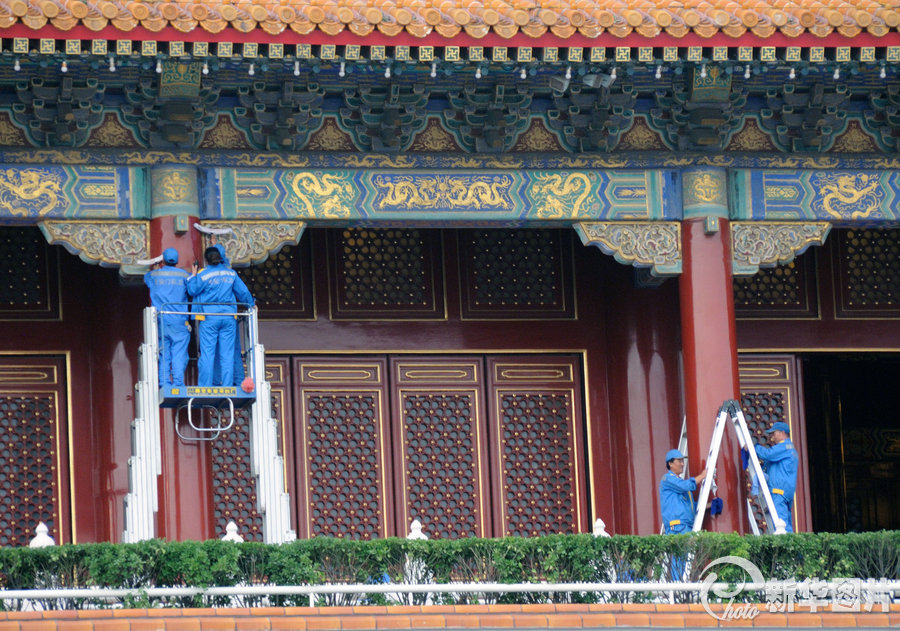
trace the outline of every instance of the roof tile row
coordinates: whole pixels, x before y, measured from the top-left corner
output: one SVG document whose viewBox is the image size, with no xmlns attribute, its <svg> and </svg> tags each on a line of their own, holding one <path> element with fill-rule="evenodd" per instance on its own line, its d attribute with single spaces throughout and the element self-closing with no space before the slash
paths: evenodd
<svg viewBox="0 0 900 631">
<path fill-rule="evenodd" d="M 80 24 L 95 32 L 110 26 L 125 33 L 141 26 L 154 33 L 170 28 L 187 34 L 199 28 L 213 35 L 230 27 L 244 34 L 259 31 L 271 36 L 290 30 L 304 36 L 317 30 L 332 37 L 346 31 L 362 37 L 376 31 L 392 37 L 404 32 L 421 39 L 435 32 L 448 39 L 463 33 L 480 40 L 492 32 L 507 40 L 521 33 L 534 39 L 550 33 L 565 39 L 578 34 L 593 39 L 605 33 L 620 38 L 636 33 L 650 38 L 665 33 L 678 39 L 692 33 L 708 38 L 721 33 L 736 39 L 749 32 L 764 38 L 779 32 L 792 37 L 807 33 L 822 37 L 837 33 L 850 37 L 866 32 L 881 38 L 900 26 L 900 0 L 453 0 L 249 0 L 234 2 L 223 0 L 190 1 L 52 0 L 0 0 L 0 30 L 21 24 L 36 31 L 49 24 L 67 32 Z"/>
</svg>

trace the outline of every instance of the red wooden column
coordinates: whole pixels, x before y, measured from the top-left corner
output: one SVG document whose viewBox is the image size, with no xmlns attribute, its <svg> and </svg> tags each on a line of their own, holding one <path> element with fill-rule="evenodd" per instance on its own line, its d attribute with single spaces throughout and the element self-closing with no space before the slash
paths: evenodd
<svg viewBox="0 0 900 631">
<path fill-rule="evenodd" d="M 685 406 L 691 474 L 697 473 L 705 466 L 716 417 L 723 401 L 739 397 L 739 381 L 732 279 L 730 231 L 727 210 L 727 184 L 725 170 L 699 169 L 683 172 L 683 219 L 682 226 L 683 270 L 679 282 L 685 388 Z M 741 484 L 739 447 L 731 427 L 727 427 L 718 462 L 717 473 L 718 495 L 725 502 L 722 515 L 704 520 L 704 529 L 726 532 L 745 532 L 747 528 L 746 506 Z"/>
<path fill-rule="evenodd" d="M 160 412 L 163 472 L 158 481 L 159 495 L 159 508 L 157 516 L 157 536 L 172 540 L 202 540 L 215 536 L 213 521 L 212 482 L 209 445 L 205 442 L 185 442 L 179 439 L 175 431 L 175 419 L 172 410 L 164 410 Z M 202 259 L 202 242 L 200 233 L 192 227 L 200 218 L 198 174 L 196 167 L 184 165 L 166 165 L 153 168 L 150 173 L 151 218 L 150 223 L 150 253 L 152 257 L 161 255 L 164 249 L 171 247 L 179 251 L 178 267 L 191 272 L 192 261 Z"/>
</svg>

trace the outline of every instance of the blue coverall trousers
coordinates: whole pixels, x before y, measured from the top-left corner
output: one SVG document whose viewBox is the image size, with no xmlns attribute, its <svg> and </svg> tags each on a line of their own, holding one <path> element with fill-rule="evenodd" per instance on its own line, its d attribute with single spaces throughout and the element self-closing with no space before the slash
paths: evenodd
<svg viewBox="0 0 900 631">
<path fill-rule="evenodd" d="M 233 315 L 219 315 L 207 313 L 199 327 L 198 333 L 200 352 L 198 374 L 198 385 L 203 386 L 232 386 L 234 379 L 234 351 L 237 329 L 237 324 Z"/>
<path fill-rule="evenodd" d="M 188 360 L 188 347 L 190 339 L 190 331 L 185 324 L 185 316 L 173 315 L 163 315 L 159 335 L 160 341 L 159 382 L 160 386 L 184 386 L 184 376 Z"/>
</svg>

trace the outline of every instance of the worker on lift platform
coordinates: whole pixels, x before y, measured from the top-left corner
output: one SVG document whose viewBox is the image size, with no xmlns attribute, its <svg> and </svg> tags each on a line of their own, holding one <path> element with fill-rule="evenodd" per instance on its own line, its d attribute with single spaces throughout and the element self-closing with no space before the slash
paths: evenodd
<svg viewBox="0 0 900 631">
<path fill-rule="evenodd" d="M 244 380 L 245 375 L 240 334 L 240 330 L 234 346 L 234 362 L 233 385 L 237 386 L 241 385 Z M 219 244 L 212 245 L 220 252 L 222 263 L 227 267 L 231 267 L 224 245 Z M 217 383 L 221 380 L 218 371 L 218 364 L 214 364 L 213 383 Z M 231 384 L 221 382 L 226 386 Z"/>
<path fill-rule="evenodd" d="M 159 343 L 160 347 L 159 368 L 159 384 L 163 387 L 177 387 L 184 386 L 184 375 L 188 360 L 188 346 L 190 338 L 190 327 L 186 313 L 188 309 L 188 297 L 186 289 L 186 282 L 189 275 L 187 271 L 176 267 L 179 259 L 178 250 L 168 247 L 163 253 L 163 267 L 147 272 L 144 276 L 144 281 L 150 291 L 151 304 L 161 313 L 159 320 Z M 167 311 L 174 311 L 180 313 L 164 313 Z"/>
<path fill-rule="evenodd" d="M 208 266 L 199 272 L 197 262 L 193 267 L 193 273 L 187 281 L 187 291 L 194 299 L 194 312 L 203 323 L 198 327 L 199 353 L 198 386 L 231 386 L 234 382 L 234 356 L 237 333 L 236 314 L 239 306 L 253 307 L 255 302 L 247 287 L 236 273 L 225 265 L 220 250 L 211 245 L 203 254 Z"/>
</svg>

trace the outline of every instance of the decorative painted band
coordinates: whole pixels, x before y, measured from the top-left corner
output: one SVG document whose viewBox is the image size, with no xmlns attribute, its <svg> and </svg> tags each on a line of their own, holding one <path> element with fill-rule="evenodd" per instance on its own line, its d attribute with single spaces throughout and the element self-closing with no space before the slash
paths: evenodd
<svg viewBox="0 0 900 631">
<path fill-rule="evenodd" d="M 204 217 L 222 219 L 267 217 L 335 224 L 386 222 L 394 224 L 427 224 L 433 227 L 494 223 L 498 225 L 572 224 L 579 221 L 598 219 L 617 220 L 671 220 L 679 217 L 680 203 L 674 196 L 674 173 L 657 170 L 580 170 L 566 171 L 487 169 L 409 171 L 365 169 L 300 169 L 278 170 L 214 169 L 206 181 L 210 189 Z"/>
<path fill-rule="evenodd" d="M 782 222 L 826 222 L 838 226 L 886 226 L 900 223 L 900 170 L 806 169 L 581 169 L 563 170 L 477 167 L 471 168 L 392 169 L 374 168 L 313 169 L 163 168 L 11 165 L 0 165 L 0 225 L 28 225 L 47 220 L 126 221 L 168 214 L 201 216 L 204 220 L 287 221 L 336 226 L 371 225 L 484 226 L 572 225 L 582 222 L 676 221 L 698 215 L 727 217 L 735 221 Z M 149 184 L 152 175 L 152 205 Z M 206 186 L 198 188 L 198 177 Z"/>
</svg>

